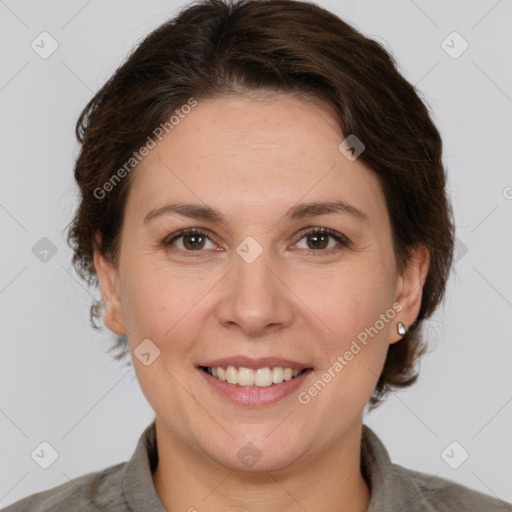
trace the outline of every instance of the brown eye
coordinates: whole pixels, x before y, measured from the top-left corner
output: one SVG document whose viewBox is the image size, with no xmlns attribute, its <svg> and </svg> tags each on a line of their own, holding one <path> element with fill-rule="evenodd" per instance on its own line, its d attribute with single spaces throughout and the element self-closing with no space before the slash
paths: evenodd
<svg viewBox="0 0 512 512">
<path fill-rule="evenodd" d="M 215 246 L 204 232 L 191 229 L 189 230 L 184 230 L 177 233 L 170 239 L 163 244 L 166 246 L 175 246 L 177 250 L 180 250 L 186 252 L 201 252 L 201 250 L 209 247 L 205 247 L 208 241 L 209 241 L 213 249 Z"/>
<path fill-rule="evenodd" d="M 187 250 L 189 249 L 191 250 L 204 248 L 205 237 L 199 234 L 188 234 L 182 236 L 183 240 L 183 244 Z"/>
<path fill-rule="evenodd" d="M 305 238 L 307 247 L 304 248 L 308 254 L 318 255 L 327 254 L 339 251 L 344 247 L 348 247 L 350 242 L 341 234 L 325 228 L 320 229 L 316 228 L 301 232 L 301 240 Z M 335 242 L 329 247 L 331 240 Z"/>
<path fill-rule="evenodd" d="M 310 243 L 309 246 L 312 249 L 324 249 L 328 246 L 329 242 L 330 236 L 323 233 L 315 233 L 306 235 L 306 237 Z"/>
</svg>

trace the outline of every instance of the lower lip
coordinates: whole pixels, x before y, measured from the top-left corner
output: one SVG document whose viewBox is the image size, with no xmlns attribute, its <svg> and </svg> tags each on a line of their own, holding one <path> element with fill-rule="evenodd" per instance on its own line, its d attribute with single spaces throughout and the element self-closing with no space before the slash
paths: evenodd
<svg viewBox="0 0 512 512">
<path fill-rule="evenodd" d="M 259 406 L 272 404 L 292 394 L 304 381 L 313 370 L 308 369 L 293 379 L 267 387 L 243 387 L 231 384 L 214 377 L 200 368 L 197 369 L 210 385 L 221 393 L 226 396 L 233 402 L 239 405 Z"/>
</svg>

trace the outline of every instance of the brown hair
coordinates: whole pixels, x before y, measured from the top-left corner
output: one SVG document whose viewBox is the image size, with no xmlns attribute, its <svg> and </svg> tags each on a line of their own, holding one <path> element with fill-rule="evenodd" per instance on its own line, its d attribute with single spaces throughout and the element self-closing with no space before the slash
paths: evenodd
<svg viewBox="0 0 512 512">
<path fill-rule="evenodd" d="M 76 135 L 81 147 L 73 172 L 81 193 L 81 200 L 68 232 L 68 242 L 74 251 L 72 263 L 80 276 L 90 285 L 99 285 L 92 258 L 96 233 L 101 235 L 100 251 L 117 262 L 124 207 L 130 184 L 130 173 L 113 184 L 112 178 L 143 145 L 154 138 L 155 128 L 167 122 L 174 112 L 192 98 L 203 99 L 255 92 L 285 92 L 324 100 L 330 107 L 344 135 L 355 134 L 366 146 L 359 158 L 378 176 L 389 212 L 398 270 L 403 270 L 408 260 L 410 247 L 423 244 L 430 252 L 430 265 L 424 286 L 420 314 L 401 341 L 390 345 L 384 367 L 370 401 L 370 409 L 378 406 L 390 390 L 411 385 L 419 377 L 414 367 L 426 350 L 420 326 L 435 310 L 443 298 L 453 256 L 454 231 L 451 206 L 446 195 L 446 177 L 442 162 L 442 141 L 417 90 L 398 71 L 393 57 L 377 42 L 368 38 L 330 12 L 312 3 L 292 0 L 203 0 L 187 6 L 176 16 L 149 34 L 88 103 L 77 120 Z M 127 339 L 118 336 L 115 348 L 121 351 L 114 359 L 121 359 L 127 352 Z M 94 301 L 90 311 L 91 324 L 98 329 L 94 320 L 100 317 L 101 301 Z M 110 180 L 107 194 L 97 192 Z"/>
</svg>

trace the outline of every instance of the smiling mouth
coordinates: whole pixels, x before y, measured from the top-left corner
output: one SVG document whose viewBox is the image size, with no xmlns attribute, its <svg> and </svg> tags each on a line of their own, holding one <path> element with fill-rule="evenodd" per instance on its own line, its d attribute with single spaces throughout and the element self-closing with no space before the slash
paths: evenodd
<svg viewBox="0 0 512 512">
<path fill-rule="evenodd" d="M 278 366 L 274 367 L 265 367 L 254 369 L 241 366 L 241 367 L 230 366 L 224 367 L 210 367 L 200 366 L 200 369 L 217 379 L 239 387 L 259 387 L 264 388 L 274 386 L 286 381 L 292 380 L 312 368 L 305 368 L 301 370 Z"/>
</svg>

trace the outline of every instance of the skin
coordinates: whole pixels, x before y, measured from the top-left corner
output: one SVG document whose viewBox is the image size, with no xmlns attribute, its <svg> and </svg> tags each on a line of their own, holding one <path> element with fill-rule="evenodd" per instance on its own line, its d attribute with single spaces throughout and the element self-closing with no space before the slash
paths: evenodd
<svg viewBox="0 0 512 512">
<path fill-rule="evenodd" d="M 159 462 L 153 475 L 156 491 L 167 510 L 260 511 L 300 510 L 362 512 L 367 510 L 371 493 L 360 471 L 360 441 L 363 411 L 381 373 L 389 344 L 398 342 L 397 321 L 410 325 L 418 316 L 429 257 L 425 247 L 414 248 L 408 267 L 399 275 L 391 241 L 391 228 L 385 200 L 375 175 L 358 159 L 350 161 L 337 149 L 344 137 L 322 103 L 286 95 L 242 96 L 201 101 L 137 166 L 127 201 L 118 260 L 115 265 L 97 251 L 94 258 L 105 306 L 104 322 L 111 331 L 128 337 L 136 374 L 147 400 L 155 411 Z M 296 392 L 269 406 L 236 405 L 209 385 L 195 367 L 199 362 L 241 354 L 253 357 L 276 356 L 307 363 L 313 370 L 298 391 L 306 391 L 350 346 L 359 333 L 376 322 L 396 302 L 403 309 L 306 405 L 299 403 Z M 367 221 L 336 212 L 284 223 L 283 216 L 296 203 L 342 199 L 366 213 Z M 226 224 L 169 214 L 142 222 L 148 211 L 172 202 L 201 202 L 222 212 Z M 318 245 L 314 235 L 300 235 L 300 231 L 308 227 L 332 229 L 350 240 L 347 248 L 330 237 Z M 263 248 L 259 257 L 249 264 L 237 254 L 236 247 L 249 235 Z M 144 339 L 151 339 L 161 354 L 147 367 L 132 353 Z M 256 445 L 262 456 L 256 465 L 247 469 L 236 454 L 248 441 Z M 184 227 L 208 230 L 206 239 L 180 238 L 166 247 L 163 242 Z"/>
</svg>

